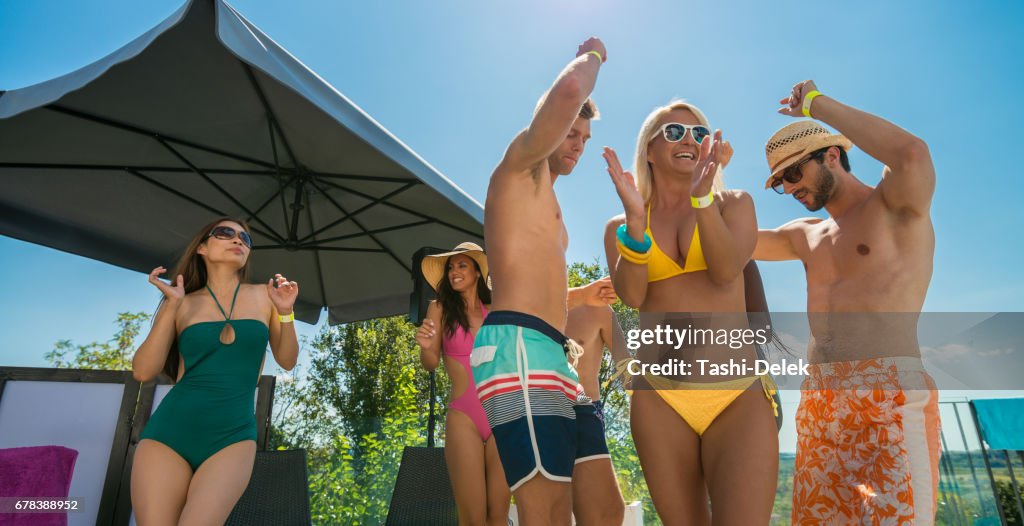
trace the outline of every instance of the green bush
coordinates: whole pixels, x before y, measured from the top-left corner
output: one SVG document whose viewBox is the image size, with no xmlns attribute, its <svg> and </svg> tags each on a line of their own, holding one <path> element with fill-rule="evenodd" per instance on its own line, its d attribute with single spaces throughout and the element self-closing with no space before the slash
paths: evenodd
<svg viewBox="0 0 1024 526">
<path fill-rule="evenodd" d="M 411 367 L 405 367 L 396 381 L 398 385 L 392 414 L 381 419 L 379 432 L 365 434 L 355 441 L 342 434 L 334 435 L 329 443 L 309 449 L 309 474 L 311 510 L 314 524 L 380 524 L 386 517 L 403 450 L 406 446 L 423 445 L 422 424 L 416 410 L 416 395 L 412 378 L 418 373 Z"/>
<path fill-rule="evenodd" d="M 996 492 L 998 496 L 999 504 L 1006 519 L 1006 526 L 1024 526 L 1024 522 L 1018 509 L 1018 499 L 1024 499 L 1024 491 L 1019 491 L 1015 498 L 1013 485 L 1011 481 L 1007 480 L 996 480 Z M 1018 481 L 1018 490 L 1022 489 L 1019 486 L 1021 481 Z"/>
<path fill-rule="evenodd" d="M 415 327 L 401 317 L 391 317 L 323 329 L 310 344 L 304 341 L 302 357 L 310 366 L 297 367 L 291 375 L 278 383 L 274 421 L 270 438 L 272 447 L 283 449 L 301 448 L 307 450 L 311 508 L 314 522 L 320 524 L 373 524 L 382 522 L 386 516 L 402 453 L 406 446 L 425 446 L 430 380 L 419 364 L 419 354 L 414 338 Z M 447 378 L 439 373 L 438 421 L 443 423 Z"/>
</svg>

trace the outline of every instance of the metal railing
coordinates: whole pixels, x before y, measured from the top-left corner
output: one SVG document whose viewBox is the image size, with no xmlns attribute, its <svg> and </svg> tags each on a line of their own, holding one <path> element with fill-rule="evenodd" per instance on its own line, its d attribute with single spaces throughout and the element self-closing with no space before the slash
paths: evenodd
<svg viewBox="0 0 1024 526">
<path fill-rule="evenodd" d="M 939 504 L 935 523 L 953 526 L 968 526 L 1021 524 L 1019 517 L 1024 517 L 1024 503 L 1017 480 L 1017 475 L 1024 473 L 1024 452 L 995 451 L 988 448 L 981 435 L 979 422 L 970 401 L 966 399 L 962 401 L 945 401 L 939 403 L 942 422 L 941 435 L 942 454 L 939 465 Z M 1007 517 L 1007 512 L 1016 513 L 1017 517 Z"/>
</svg>

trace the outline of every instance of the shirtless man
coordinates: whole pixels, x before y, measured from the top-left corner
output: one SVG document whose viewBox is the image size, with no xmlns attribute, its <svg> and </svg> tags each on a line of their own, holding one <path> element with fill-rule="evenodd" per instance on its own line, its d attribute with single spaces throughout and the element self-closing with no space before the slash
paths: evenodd
<svg viewBox="0 0 1024 526">
<path fill-rule="evenodd" d="M 586 413 L 578 413 L 577 425 L 594 427 L 586 436 L 591 439 L 600 439 L 587 444 L 579 444 L 583 454 L 577 461 L 577 470 L 582 462 L 599 463 L 607 467 L 593 474 L 599 477 L 582 483 L 583 477 L 574 476 L 573 489 L 573 513 L 579 524 L 622 524 L 625 509 L 624 502 L 615 477 L 605 437 L 603 405 L 600 399 L 599 375 L 605 348 L 609 348 L 614 364 L 629 358 L 623 333 L 613 310 L 608 306 L 581 305 L 569 311 L 565 334 L 585 350 L 576 367 L 580 383 L 584 390 L 593 400 L 593 406 L 584 406 Z"/>
<path fill-rule="evenodd" d="M 826 208 L 829 218 L 800 218 L 773 230 L 760 230 L 753 258 L 767 261 L 800 260 L 805 265 L 811 335 L 807 352 L 811 364 L 796 419 L 798 440 L 794 479 L 792 524 L 817 523 L 827 518 L 842 524 L 931 524 L 934 518 L 938 478 L 939 430 L 937 399 L 934 384 L 921 365 L 916 324 L 932 274 L 934 243 L 930 206 L 935 186 L 935 172 L 927 146 L 921 139 L 882 119 L 819 94 L 813 81 L 797 83 L 778 112 L 794 117 L 807 116 L 830 125 L 843 135 L 833 135 L 815 122 L 803 120 L 784 127 L 769 139 L 765 149 L 771 173 L 765 187 L 792 196 L 811 211 Z M 845 152 L 854 144 L 885 165 L 880 183 L 874 188 L 854 177 Z"/>
<path fill-rule="evenodd" d="M 578 386 L 578 377 L 566 362 L 567 340 L 563 334 L 568 309 L 580 304 L 605 304 L 615 293 L 607 283 L 568 289 L 565 259 L 568 237 L 552 186 L 559 175 L 568 175 L 578 162 L 590 133 L 590 122 L 597 110 L 588 98 L 607 54 L 601 41 L 592 37 L 577 48 L 576 59 L 569 63 L 539 103 L 530 125 L 512 141 L 490 179 L 485 208 L 485 237 L 492 280 L 492 310 L 476 336 L 471 362 L 478 393 L 492 430 L 510 489 L 515 497 L 520 523 L 526 526 L 545 524 L 570 524 L 572 507 L 572 481 L 578 443 L 586 443 L 588 437 L 581 437 L 575 421 L 578 408 L 591 402 Z M 601 478 L 593 473 L 608 468 L 608 464 L 586 462 L 574 470 L 582 484 Z"/>
</svg>

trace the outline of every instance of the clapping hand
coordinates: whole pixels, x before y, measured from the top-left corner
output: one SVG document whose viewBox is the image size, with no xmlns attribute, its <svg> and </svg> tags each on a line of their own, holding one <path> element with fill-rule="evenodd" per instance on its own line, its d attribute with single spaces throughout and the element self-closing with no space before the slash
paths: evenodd
<svg viewBox="0 0 1024 526">
<path fill-rule="evenodd" d="M 609 147 L 605 147 L 602 155 L 608 165 L 607 169 L 621 201 L 627 218 L 642 218 L 645 214 L 644 210 L 645 204 L 642 196 L 638 190 L 634 177 L 630 172 L 624 171 L 615 151 Z"/>
<path fill-rule="evenodd" d="M 691 184 L 690 195 L 698 198 L 706 196 L 713 190 L 714 179 L 721 168 L 727 165 L 732 155 L 732 148 L 728 141 L 722 141 L 722 130 L 716 130 L 712 140 L 705 139 L 700 145 L 696 168 Z"/>
</svg>

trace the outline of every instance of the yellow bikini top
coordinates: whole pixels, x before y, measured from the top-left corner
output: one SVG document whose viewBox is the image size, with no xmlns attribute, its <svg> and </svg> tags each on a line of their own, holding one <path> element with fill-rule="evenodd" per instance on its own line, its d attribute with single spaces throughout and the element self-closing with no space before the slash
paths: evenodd
<svg viewBox="0 0 1024 526">
<path fill-rule="evenodd" d="M 650 259 L 647 265 L 648 269 L 648 282 L 654 282 L 670 278 L 681 274 L 699 271 L 708 269 L 703 255 L 697 225 L 695 224 L 693 236 L 687 254 L 684 267 L 680 268 L 674 259 L 665 254 L 657 245 L 650 227 L 650 205 L 647 209 L 647 227 L 646 232 L 652 242 Z"/>
</svg>

